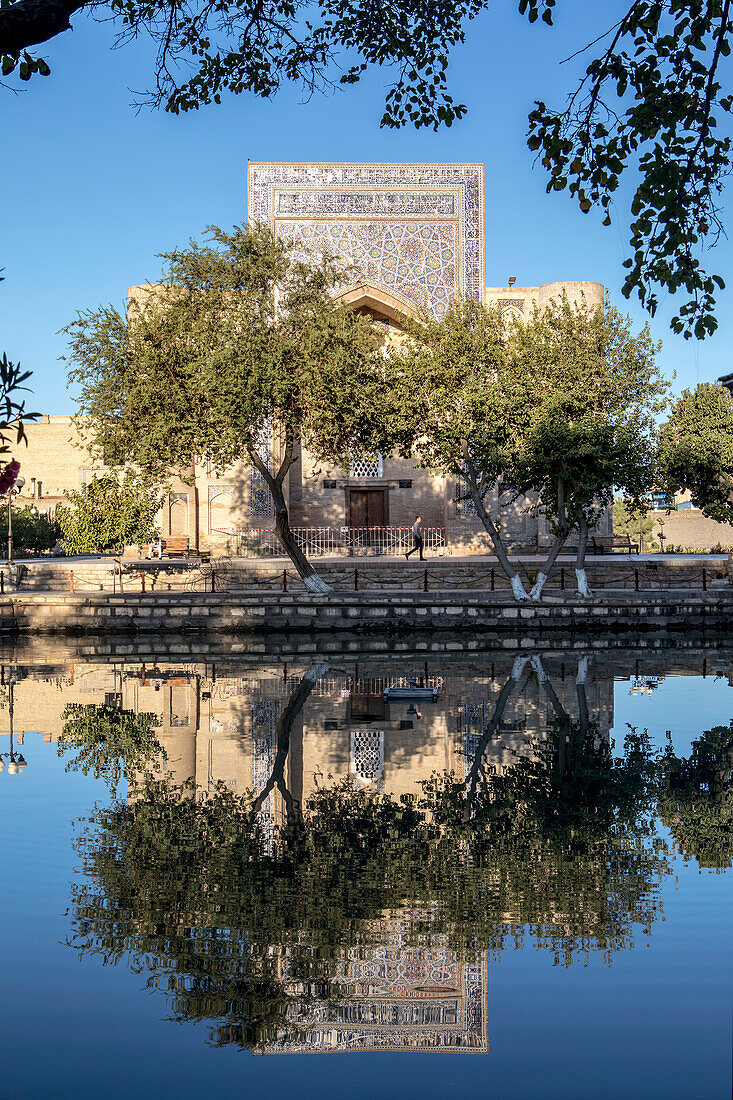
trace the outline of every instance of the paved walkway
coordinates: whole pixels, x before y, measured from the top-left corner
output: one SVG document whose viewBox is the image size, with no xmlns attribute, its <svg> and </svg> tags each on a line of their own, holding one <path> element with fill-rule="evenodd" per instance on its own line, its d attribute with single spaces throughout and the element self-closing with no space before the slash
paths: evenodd
<svg viewBox="0 0 733 1100">
<path fill-rule="evenodd" d="M 629 554 L 617 553 L 602 555 L 587 554 L 586 562 L 598 564 L 616 564 L 620 562 L 642 563 L 649 562 L 656 563 L 676 561 L 727 561 L 729 554 L 711 552 L 695 554 Z M 79 555 L 72 557 L 55 557 L 45 556 L 28 558 L 16 557 L 14 563 L 32 566 L 36 564 L 66 566 L 72 568 L 76 565 L 87 566 L 113 564 L 115 555 Z M 384 554 L 373 554 L 357 555 L 339 554 L 316 556 L 309 559 L 315 564 L 330 565 L 355 564 L 359 565 L 382 564 L 392 561 L 405 563 L 404 555 Z M 494 555 L 440 554 L 427 552 L 424 561 L 432 565 L 473 564 L 497 564 L 498 560 Z M 243 556 L 230 559 L 250 565 L 265 565 L 288 560 L 286 554 L 255 557 Z M 515 563 L 540 564 L 546 560 L 546 554 L 527 554 L 510 554 L 510 560 Z M 559 555 L 557 561 L 563 564 L 575 562 L 575 553 Z M 413 554 L 407 564 L 419 564 L 419 559 Z M 177 559 L 170 559 L 185 566 L 185 559 Z M 0 558 L 0 569 L 5 564 Z"/>
</svg>

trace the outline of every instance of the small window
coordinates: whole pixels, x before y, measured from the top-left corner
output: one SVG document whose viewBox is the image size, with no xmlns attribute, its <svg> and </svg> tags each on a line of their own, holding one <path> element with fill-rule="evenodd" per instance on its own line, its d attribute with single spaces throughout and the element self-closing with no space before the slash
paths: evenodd
<svg viewBox="0 0 733 1100">
<path fill-rule="evenodd" d="M 400 720 L 400 724 L 399 726 L 400 730 L 404 730 L 413 729 L 414 725 L 412 720 Z"/>
<path fill-rule="evenodd" d="M 355 478 L 378 478 L 383 476 L 383 459 L 381 454 L 375 455 L 366 455 L 359 458 L 352 458 L 349 465 L 349 476 Z"/>
<path fill-rule="evenodd" d="M 339 722 L 336 720 L 324 720 L 324 730 L 337 730 L 339 727 Z"/>
<path fill-rule="evenodd" d="M 36 494 L 39 499 L 43 496 L 43 488 L 42 483 L 39 479 L 36 483 Z"/>
</svg>

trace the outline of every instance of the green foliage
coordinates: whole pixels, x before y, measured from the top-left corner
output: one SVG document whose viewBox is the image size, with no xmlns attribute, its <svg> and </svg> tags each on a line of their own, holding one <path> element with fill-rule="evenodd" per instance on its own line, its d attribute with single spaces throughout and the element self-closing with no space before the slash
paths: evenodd
<svg viewBox="0 0 733 1100">
<path fill-rule="evenodd" d="M 10 441 L 19 444 L 25 440 L 24 423 L 36 420 L 39 414 L 27 412 L 24 400 L 18 400 L 19 393 L 28 389 L 25 384 L 31 377 L 31 371 L 23 371 L 20 364 L 12 362 L 7 358 L 7 354 L 3 352 L 0 358 L 0 459 L 10 451 Z M 4 278 L 0 276 L 0 282 Z"/>
<path fill-rule="evenodd" d="M 66 764 L 66 771 L 78 771 L 105 781 L 113 793 L 122 778 L 127 780 L 138 779 L 152 767 L 162 762 L 163 750 L 153 731 L 159 720 L 154 714 L 130 711 L 106 705 L 72 703 L 65 707 L 61 718 L 65 722 L 58 741 L 58 755 L 63 756 L 74 753 Z"/>
<path fill-rule="evenodd" d="M 733 397 L 728 390 L 717 384 L 701 383 L 693 391 L 685 390 L 673 406 L 670 417 L 661 429 L 659 451 L 660 468 L 668 491 L 690 490 L 694 501 L 706 516 L 721 522 L 733 522 Z"/>
<path fill-rule="evenodd" d="M 145 542 L 156 536 L 155 517 L 162 503 L 162 496 L 157 482 L 145 475 L 129 470 L 120 477 L 111 474 L 93 478 L 79 490 L 70 490 L 66 493 L 71 506 L 58 506 L 56 514 L 67 554 L 93 553 L 120 550 L 126 545 Z"/>
<path fill-rule="evenodd" d="M 383 385 L 379 335 L 369 319 L 339 306 L 332 293 L 347 275 L 342 267 L 328 255 L 303 262 L 266 227 L 243 226 L 228 232 L 211 226 L 208 241 L 165 254 L 164 283 L 133 302 L 127 319 L 110 307 L 83 313 L 68 328 L 72 381 L 81 388 L 79 428 L 89 436 L 92 448 L 114 462 L 132 462 L 160 477 L 197 461 L 207 461 L 220 471 L 243 458 L 256 466 L 267 482 L 274 500 L 276 531 L 303 577 L 313 574 L 291 535 L 282 484 L 302 445 L 318 459 L 342 463 L 349 454 L 373 450 L 377 428 L 374 402 Z"/>
<path fill-rule="evenodd" d="M 118 462 L 131 460 L 160 475 L 189 464 L 194 456 L 221 469 L 257 450 L 265 425 L 282 438 L 291 460 L 296 437 L 319 458 L 342 459 L 359 439 L 359 415 L 366 416 L 369 384 L 377 387 L 378 341 L 370 320 L 338 307 L 330 292 L 344 277 L 344 270 L 328 256 L 311 264 L 295 259 L 287 246 L 264 227 L 244 226 L 227 232 L 211 226 L 208 242 L 165 254 L 164 283 L 132 306 L 129 321 L 110 307 L 84 313 L 68 327 L 72 381 L 81 387 L 80 426 L 90 417 L 94 445 Z"/>
<path fill-rule="evenodd" d="M 654 529 L 654 520 L 648 509 L 643 504 L 640 506 L 627 499 L 616 499 L 613 505 L 613 525 L 615 534 L 628 535 L 633 543 L 640 544 L 640 529 L 642 533 L 642 545 L 640 545 L 640 551 L 655 549 L 659 545 L 653 537 Z"/>
<path fill-rule="evenodd" d="M 363 790 L 347 781 L 317 792 L 306 804 L 298 830 L 287 827 L 267 843 L 250 797 L 235 795 L 221 786 L 201 799 L 153 780 L 131 802 L 100 810 L 78 838 L 86 879 L 72 888 L 73 945 L 82 953 L 103 953 L 106 961 L 128 960 L 148 972 L 150 987 L 163 992 L 174 1020 L 210 1022 L 212 1043 L 259 1048 L 283 1035 L 296 1041 L 305 1009 L 340 997 L 340 961 L 351 952 L 362 954 L 383 943 L 391 920 L 398 917 L 420 943 L 452 947 L 461 959 L 522 946 L 526 939 L 548 949 L 566 966 L 596 950 L 607 960 L 633 943 L 636 928 L 649 931 L 655 918 L 654 893 L 660 878 L 669 872 L 664 849 L 649 833 L 647 818 L 649 765 L 644 744 L 630 746 L 617 766 L 605 750 L 593 750 L 584 764 L 581 747 L 564 777 L 546 780 L 541 766 L 496 781 L 467 825 L 459 808 L 464 795 L 454 776 L 435 777 L 418 801 Z M 571 807 L 573 818 L 564 824 L 562 815 Z"/>
<path fill-rule="evenodd" d="M 512 455 L 506 479 L 518 492 L 537 492 L 540 504 L 559 530 L 576 528 L 583 516 L 589 527 L 612 501 L 615 487 L 637 502 L 649 492 L 655 477 L 654 457 L 656 449 L 655 415 L 663 408 L 667 385 L 655 362 L 660 347 L 651 340 L 648 325 L 637 335 L 632 334 L 631 321 L 608 302 L 593 308 L 569 303 L 565 296 L 515 329 L 510 343 L 512 372 L 520 374 L 531 389 L 532 403 L 526 423 L 526 431 Z"/>
<path fill-rule="evenodd" d="M 428 320 L 412 328 L 412 342 L 389 356 L 389 381 L 384 418 L 394 442 L 405 454 L 417 449 L 422 463 L 460 479 L 470 495 L 501 559 L 498 506 L 529 495 L 548 517 L 557 535 L 555 553 L 573 530 L 591 526 L 619 488 L 634 501 L 642 500 L 654 484 L 656 443 L 654 416 L 663 406 L 667 386 L 654 362 L 658 349 L 646 329 L 634 336 L 629 320 L 608 303 L 592 309 L 563 298 L 508 330 L 497 311 L 468 300 L 452 304 L 440 320 Z M 497 501 L 495 486 L 501 480 L 503 496 Z"/>
<path fill-rule="evenodd" d="M 51 519 L 45 514 L 40 513 L 34 505 L 26 505 L 22 508 L 14 507 L 12 517 L 13 539 L 15 549 L 38 553 L 51 549 L 60 537 L 61 529 L 57 521 Z M 7 554 L 7 531 L 8 527 L 7 504 L 0 508 L 0 553 Z"/>
<path fill-rule="evenodd" d="M 590 57 L 583 80 L 562 111 L 553 110 L 539 100 L 530 116 L 529 148 L 537 150 L 549 175 L 547 191 L 569 189 L 585 214 L 598 205 L 604 214 L 603 225 L 611 225 L 615 195 L 624 172 L 634 171 L 639 181 L 631 205 L 630 244 L 634 254 L 624 262 L 627 272 L 623 290 L 627 298 L 634 291 L 651 314 L 656 312 L 659 288 L 672 294 L 682 290 L 689 296 L 672 322 L 673 330 L 700 339 L 715 331 L 715 292 L 725 284 L 720 276 L 706 274 L 697 256 L 710 238 L 714 244 L 722 230 L 718 198 L 730 169 L 731 141 L 728 131 L 718 129 L 718 120 L 731 113 L 733 99 L 719 73 L 720 62 L 729 57 L 733 26 L 728 0 L 633 0 L 622 18 L 593 41 L 604 47 Z"/>
<path fill-rule="evenodd" d="M 689 759 L 677 757 L 670 742 L 662 759 L 660 769 L 659 812 L 686 858 L 694 858 L 701 867 L 724 869 L 733 866 L 733 728 L 729 726 L 716 726 L 694 741 Z"/>
<path fill-rule="evenodd" d="M 301 809 L 283 787 L 291 726 L 323 668 L 312 668 L 292 692 L 278 727 L 273 776 L 288 813 L 278 824 L 260 817 L 261 795 L 235 794 L 220 783 L 215 790 L 196 791 L 191 781 L 178 788 L 148 772 L 132 800 L 97 809 L 77 838 L 85 876 L 72 887 L 72 943 L 81 953 L 102 954 L 106 963 L 126 960 L 149 975 L 149 987 L 164 992 L 174 1020 L 210 1022 L 212 1043 L 260 1048 L 274 1041 L 299 1039 L 301 1023 L 343 995 L 343 960 L 382 946 L 397 917 L 410 941 L 452 949 L 461 961 L 533 942 L 566 966 L 597 951 L 605 961 L 633 945 L 637 929 L 648 935 L 656 918 L 658 882 L 670 872 L 667 849 L 652 827 L 659 765 L 645 734 L 629 731 L 621 753 L 615 756 L 588 715 L 583 678 L 576 681 L 580 718 L 577 722 L 563 710 L 537 659 L 536 669 L 556 711 L 547 735 L 498 775 L 483 759 L 488 740 L 498 729 L 514 678 L 504 686 L 463 781 L 448 771 L 432 776 L 419 795 L 396 797 L 346 781 L 318 789 Z"/>
</svg>

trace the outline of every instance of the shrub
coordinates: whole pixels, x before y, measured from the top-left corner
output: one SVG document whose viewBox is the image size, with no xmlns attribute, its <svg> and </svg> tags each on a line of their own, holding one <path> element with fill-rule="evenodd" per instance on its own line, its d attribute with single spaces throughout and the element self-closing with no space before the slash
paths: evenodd
<svg viewBox="0 0 733 1100">
<path fill-rule="evenodd" d="M 35 505 L 30 504 L 20 509 L 13 507 L 12 522 L 14 547 L 16 551 L 25 551 L 37 553 L 51 549 L 60 537 L 62 531 L 57 521 L 38 511 Z M 0 508 L 0 553 L 7 555 L 8 531 L 8 517 L 7 504 Z"/>
<path fill-rule="evenodd" d="M 120 478 L 110 474 L 95 478 L 80 489 L 66 492 L 71 507 L 59 506 L 56 513 L 61 530 L 67 554 L 94 553 L 122 549 L 125 545 L 143 542 L 155 537 L 158 533 L 154 520 L 162 502 L 160 487 L 145 475 L 128 471 Z"/>
</svg>

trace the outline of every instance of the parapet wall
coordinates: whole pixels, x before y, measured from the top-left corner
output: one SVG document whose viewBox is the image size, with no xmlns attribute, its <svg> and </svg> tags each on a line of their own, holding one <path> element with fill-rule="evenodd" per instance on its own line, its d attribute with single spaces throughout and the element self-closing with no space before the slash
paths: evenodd
<svg viewBox="0 0 733 1100">
<path fill-rule="evenodd" d="M 368 559 L 314 559 L 314 566 L 335 591 L 405 591 L 474 590 L 509 593 L 508 580 L 496 563 L 490 560 L 458 560 L 451 558 L 427 558 L 424 562 L 384 557 Z M 733 576 L 733 561 L 723 555 L 698 556 L 658 559 L 608 556 L 588 559 L 587 569 L 590 585 L 600 590 L 639 590 L 700 589 L 725 585 Z M 302 592 L 305 588 L 290 562 L 280 558 L 271 561 L 220 558 L 202 567 L 188 567 L 183 563 L 172 572 L 145 573 L 145 591 L 154 593 L 255 590 L 259 592 Z M 114 559 L 41 560 L 20 566 L 17 583 L 9 577 L 7 567 L 0 567 L 4 591 L 35 592 L 120 592 L 120 571 Z M 576 586 L 573 560 L 559 561 L 547 582 L 549 590 L 571 590 Z M 141 572 L 124 570 L 121 589 L 128 593 L 141 593 L 144 587 Z M 538 560 L 522 564 L 516 560 L 525 583 L 533 583 L 539 564 Z"/>
</svg>

